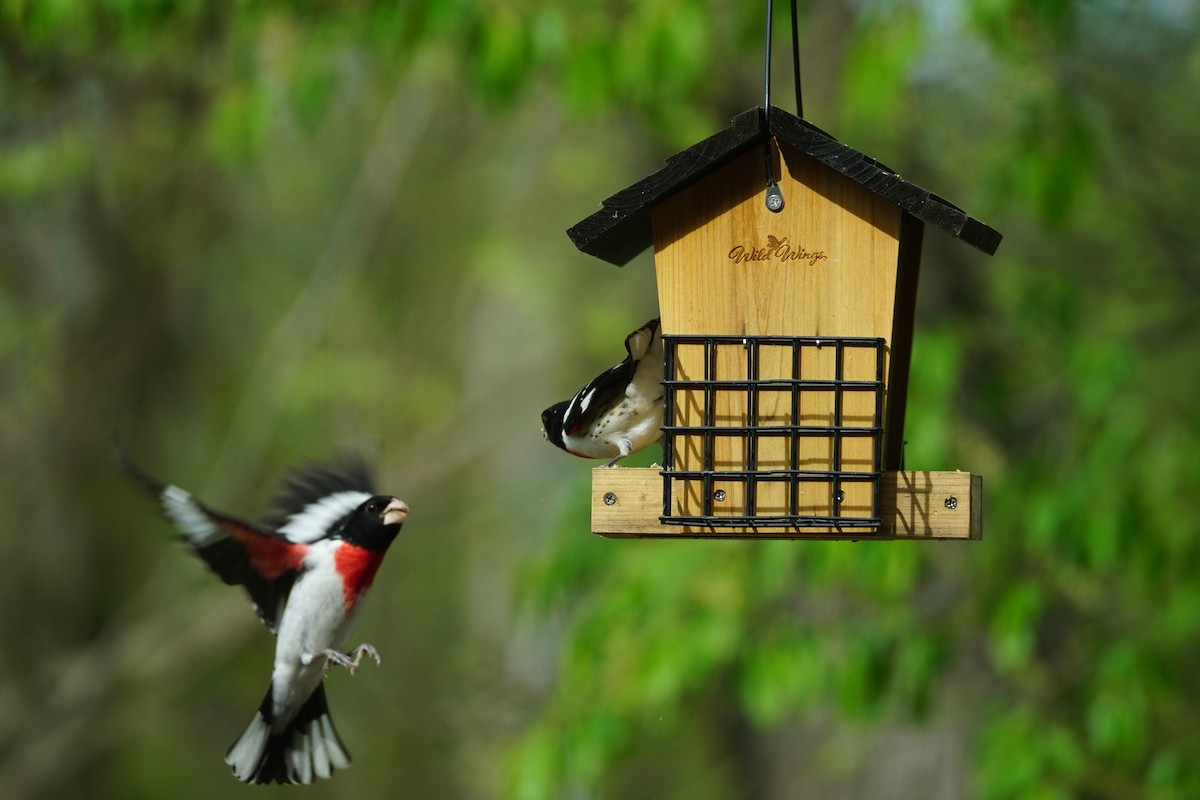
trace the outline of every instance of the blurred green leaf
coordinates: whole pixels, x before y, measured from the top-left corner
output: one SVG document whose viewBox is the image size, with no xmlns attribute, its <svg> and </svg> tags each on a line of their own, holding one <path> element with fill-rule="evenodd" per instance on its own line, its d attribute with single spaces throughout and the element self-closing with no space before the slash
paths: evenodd
<svg viewBox="0 0 1200 800">
<path fill-rule="evenodd" d="M 856 27 L 848 50 L 846 67 L 842 76 L 842 124 L 849 129 L 869 129 L 875 121 L 895 119 L 901 115 L 911 64 L 923 45 L 924 29 L 919 11 L 914 5 L 898 3 L 875 4 Z"/>
<path fill-rule="evenodd" d="M 1153 678 L 1149 668 L 1129 645 L 1114 645 L 1103 657 L 1097 669 L 1098 684 L 1093 694 L 1088 712 L 1088 731 L 1092 747 L 1105 758 L 1136 765 L 1144 755 L 1147 743 L 1146 715 L 1147 689 Z"/>
<path fill-rule="evenodd" d="M 206 139 L 213 153 L 234 163 L 244 163 L 258 153 L 264 142 L 264 133 L 269 122 L 271 109 L 269 99 L 260 87 L 253 84 L 239 84 L 229 87 L 216 101 L 209 120 Z"/>
<path fill-rule="evenodd" d="M 20 143 L 10 148 L 0 149 L 0 193 L 15 200 L 28 200 L 62 189 L 66 183 L 79 180 L 88 168 L 93 166 L 94 156 L 92 150 L 93 144 L 87 134 L 78 129 L 66 129 L 46 138 Z"/>
<path fill-rule="evenodd" d="M 1043 606 L 1043 590 L 1029 581 L 1009 588 L 1000 599 L 1000 603 L 992 617 L 989 631 L 990 649 L 998 669 L 1008 672 L 1022 671 L 1029 666 L 1037 639 L 1037 625 Z"/>
<path fill-rule="evenodd" d="M 889 678 L 891 653 L 882 640 L 873 636 L 862 636 L 849 642 L 849 651 L 841 655 L 842 668 L 837 692 L 838 704 L 843 713 L 853 719 L 871 716 L 877 713 Z"/>
<path fill-rule="evenodd" d="M 1067 798 L 1073 795 L 1067 788 L 1084 766 L 1082 755 L 1069 732 L 1060 727 L 1041 724 L 1029 708 L 1018 708 L 996 716 L 983 732 L 980 742 L 982 796 L 988 800 L 1005 800 L 1009 798 Z"/>
<path fill-rule="evenodd" d="M 820 698 L 828 682 L 829 667 L 823 655 L 824 646 L 817 637 L 801 632 L 795 632 L 783 637 L 769 640 L 756 647 L 749 648 L 743 657 L 745 662 L 741 672 L 740 696 L 751 719 L 759 726 L 775 726 L 791 716 L 804 711 Z"/>
</svg>

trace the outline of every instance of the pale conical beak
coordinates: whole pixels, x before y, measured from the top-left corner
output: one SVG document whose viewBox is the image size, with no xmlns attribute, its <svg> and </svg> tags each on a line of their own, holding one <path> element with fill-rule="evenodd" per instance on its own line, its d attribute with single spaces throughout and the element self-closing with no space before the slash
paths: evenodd
<svg viewBox="0 0 1200 800">
<path fill-rule="evenodd" d="M 382 518 L 384 525 L 397 525 L 401 524 L 406 520 L 409 513 L 409 508 L 405 502 L 394 497 L 384 510 Z"/>
</svg>

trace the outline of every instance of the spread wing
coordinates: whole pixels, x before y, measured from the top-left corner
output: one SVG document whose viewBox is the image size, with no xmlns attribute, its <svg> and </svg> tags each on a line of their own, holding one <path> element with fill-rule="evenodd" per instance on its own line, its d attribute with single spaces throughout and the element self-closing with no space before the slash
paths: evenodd
<svg viewBox="0 0 1200 800">
<path fill-rule="evenodd" d="M 275 512 L 265 521 L 269 527 L 293 542 L 308 543 L 324 538 L 339 528 L 349 514 L 365 501 L 375 494 L 374 483 L 369 467 L 359 455 L 348 455 L 333 469 L 312 464 L 301 470 L 293 471 L 285 480 L 274 502 Z"/>
<path fill-rule="evenodd" d="M 126 470 L 158 499 L 166 516 L 171 520 L 191 547 L 226 584 L 244 586 L 261 620 L 274 632 L 280 614 L 297 575 L 302 568 L 308 548 L 306 544 L 294 542 L 273 531 L 209 509 L 179 487 L 158 482 L 139 469 L 118 445 L 118 454 Z"/>
</svg>

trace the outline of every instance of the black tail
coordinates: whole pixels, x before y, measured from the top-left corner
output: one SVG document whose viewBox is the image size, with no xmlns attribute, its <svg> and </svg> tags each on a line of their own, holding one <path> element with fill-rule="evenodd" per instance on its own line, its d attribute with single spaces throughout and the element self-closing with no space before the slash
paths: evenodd
<svg viewBox="0 0 1200 800">
<path fill-rule="evenodd" d="M 225 759 L 238 779 L 247 783 L 310 784 L 316 778 L 329 778 L 334 770 L 349 766 L 350 758 L 335 729 L 328 709 L 323 684 L 318 684 L 313 693 L 290 721 L 278 731 L 273 723 L 272 692 L 270 686 L 256 715 L 239 739 L 230 747 Z"/>
</svg>

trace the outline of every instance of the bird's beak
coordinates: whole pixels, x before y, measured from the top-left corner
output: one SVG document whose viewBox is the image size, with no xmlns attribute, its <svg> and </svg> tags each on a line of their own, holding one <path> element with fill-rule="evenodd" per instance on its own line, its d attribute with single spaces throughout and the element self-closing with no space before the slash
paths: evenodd
<svg viewBox="0 0 1200 800">
<path fill-rule="evenodd" d="M 409 513 L 409 508 L 405 502 L 394 497 L 383 511 L 382 517 L 384 525 L 400 525 L 405 521 Z"/>
</svg>

